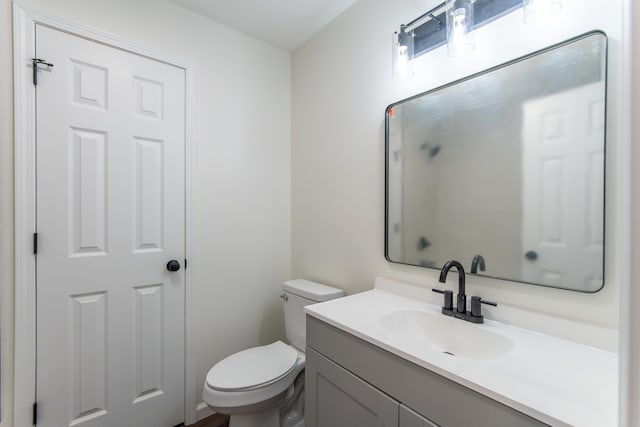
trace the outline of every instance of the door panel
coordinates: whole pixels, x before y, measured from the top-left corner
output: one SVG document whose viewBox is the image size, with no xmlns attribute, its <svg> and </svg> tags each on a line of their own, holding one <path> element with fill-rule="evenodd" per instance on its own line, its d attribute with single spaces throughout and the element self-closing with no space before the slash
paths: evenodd
<svg viewBox="0 0 640 427">
<path fill-rule="evenodd" d="M 100 292 L 92 294 L 70 296 L 69 304 L 70 324 L 73 325 L 71 333 L 69 361 L 70 370 L 71 396 L 72 416 L 75 421 L 87 420 L 105 415 L 107 406 L 107 355 L 106 292 Z"/>
<path fill-rule="evenodd" d="M 37 91 L 37 226 L 40 247 L 37 257 L 37 398 L 39 405 L 39 426 L 170 427 L 184 421 L 184 269 L 170 273 L 165 266 L 170 259 L 185 259 L 184 186 L 184 160 L 185 70 L 39 25 L 36 29 L 36 53 L 55 66 L 39 71 Z"/>
<path fill-rule="evenodd" d="M 163 201 L 161 196 L 164 192 L 163 175 L 164 177 L 163 141 L 136 137 L 134 158 L 135 162 L 136 190 L 135 218 L 136 240 L 135 251 L 162 250 L 162 241 L 164 225 L 162 210 Z"/>
<path fill-rule="evenodd" d="M 72 248 L 71 253 L 75 255 L 100 254 L 106 254 L 106 215 L 105 215 L 107 188 L 105 164 L 106 160 L 106 133 L 71 128 L 72 140 L 71 154 L 72 158 L 70 165 L 72 177 L 68 191 L 72 201 L 72 208 L 69 220 L 72 225 L 70 241 Z"/>
<path fill-rule="evenodd" d="M 160 395 L 164 389 L 163 382 L 162 359 L 162 338 L 163 334 L 162 325 L 164 320 L 162 315 L 163 295 L 163 288 L 161 284 L 134 288 L 133 296 L 134 332 L 133 346 L 134 350 L 134 370 L 135 398 L 134 403 Z"/>
</svg>

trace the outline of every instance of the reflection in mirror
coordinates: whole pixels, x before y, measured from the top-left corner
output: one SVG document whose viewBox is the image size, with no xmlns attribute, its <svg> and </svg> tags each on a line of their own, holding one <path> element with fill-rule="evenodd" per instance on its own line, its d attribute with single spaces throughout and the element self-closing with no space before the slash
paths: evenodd
<svg viewBox="0 0 640 427">
<path fill-rule="evenodd" d="M 385 255 L 390 262 L 437 268 L 450 259 L 458 259 L 470 271 L 484 276 L 593 293 L 603 286 L 605 97 L 606 89 L 606 36 L 600 32 L 592 32 L 509 63 L 389 106 L 386 115 L 386 226 Z"/>
</svg>

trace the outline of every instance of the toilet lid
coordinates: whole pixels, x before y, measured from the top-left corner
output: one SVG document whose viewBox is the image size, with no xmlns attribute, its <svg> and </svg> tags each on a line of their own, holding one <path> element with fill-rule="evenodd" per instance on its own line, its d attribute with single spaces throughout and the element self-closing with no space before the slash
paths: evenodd
<svg viewBox="0 0 640 427">
<path fill-rule="evenodd" d="M 251 348 L 231 355 L 214 365 L 207 375 L 206 380 L 208 385 L 212 388 L 223 391 L 245 390 L 259 387 L 270 383 L 288 373 L 294 368 L 298 355 L 297 351 L 280 340 L 269 345 Z"/>
</svg>

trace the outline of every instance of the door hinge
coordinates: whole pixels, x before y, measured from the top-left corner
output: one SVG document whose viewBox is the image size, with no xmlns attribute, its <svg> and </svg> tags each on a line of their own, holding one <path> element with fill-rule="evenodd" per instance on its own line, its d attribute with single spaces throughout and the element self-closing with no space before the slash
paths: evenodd
<svg viewBox="0 0 640 427">
<path fill-rule="evenodd" d="M 38 253 L 38 233 L 34 233 L 33 236 L 33 251 L 34 255 Z"/>
<path fill-rule="evenodd" d="M 33 58 L 31 59 L 32 63 L 33 79 L 33 83 L 36 87 L 37 85 L 37 79 L 38 65 L 41 64 L 51 68 L 55 66 L 54 65 L 43 60 L 38 58 Z"/>
<path fill-rule="evenodd" d="M 34 402 L 33 405 L 33 425 L 37 425 L 37 406 L 38 406 L 37 402 Z"/>
</svg>

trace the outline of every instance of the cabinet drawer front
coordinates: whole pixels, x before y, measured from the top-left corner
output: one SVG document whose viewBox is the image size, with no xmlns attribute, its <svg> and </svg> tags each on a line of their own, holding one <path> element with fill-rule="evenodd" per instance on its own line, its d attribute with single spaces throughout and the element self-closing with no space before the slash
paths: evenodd
<svg viewBox="0 0 640 427">
<path fill-rule="evenodd" d="M 306 350 L 305 397 L 305 426 L 310 427 L 398 427 L 399 411 L 399 403 L 311 349 Z"/>
<path fill-rule="evenodd" d="M 307 315 L 307 348 L 312 348 L 326 357 L 415 411 L 442 427 L 457 427 L 461 426 L 488 427 L 504 426 L 517 427 L 545 426 L 545 424 L 477 392 L 390 353 L 313 317 Z"/>
</svg>

